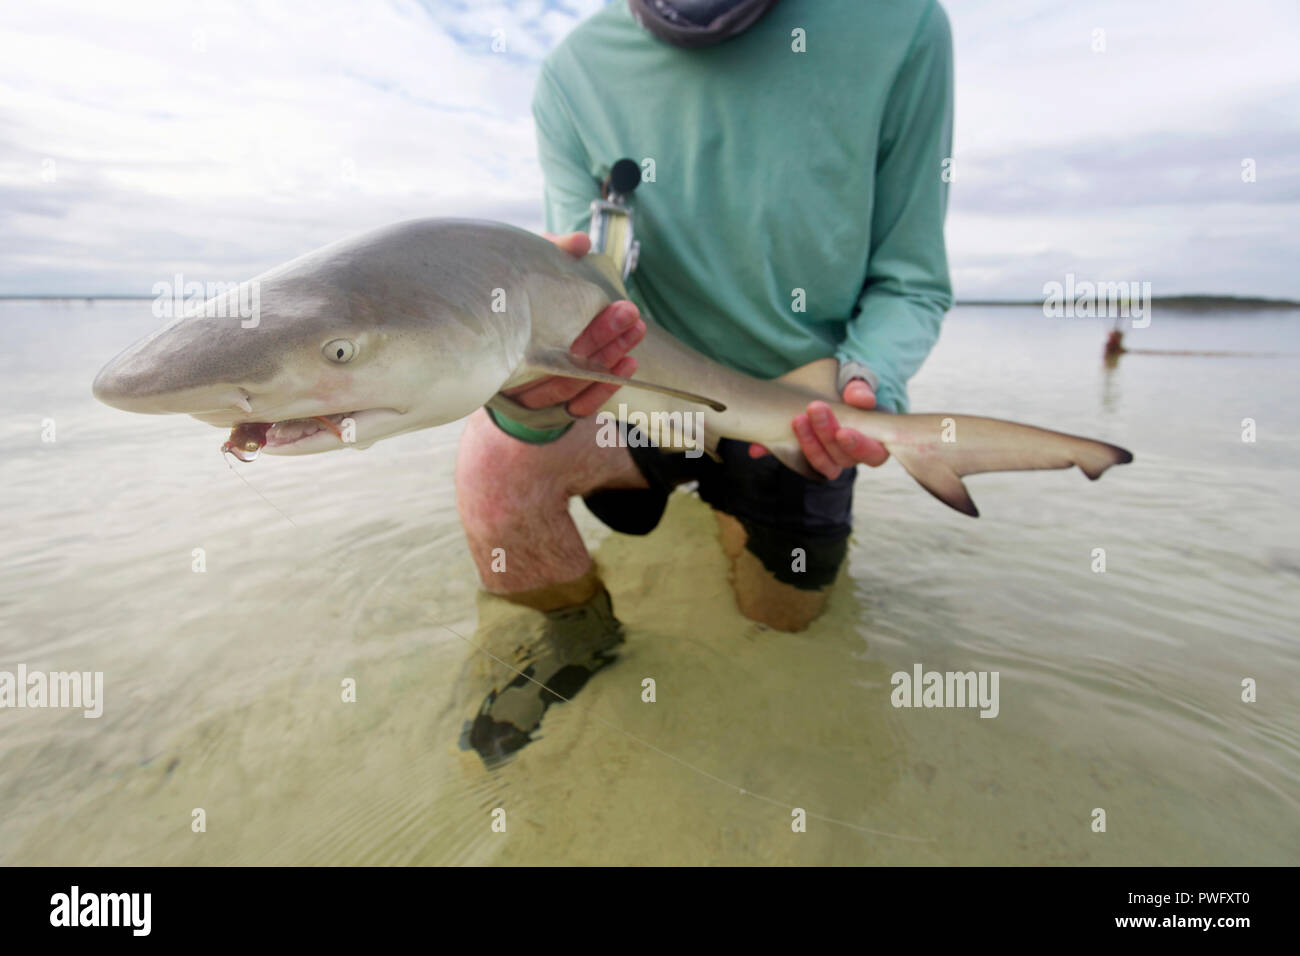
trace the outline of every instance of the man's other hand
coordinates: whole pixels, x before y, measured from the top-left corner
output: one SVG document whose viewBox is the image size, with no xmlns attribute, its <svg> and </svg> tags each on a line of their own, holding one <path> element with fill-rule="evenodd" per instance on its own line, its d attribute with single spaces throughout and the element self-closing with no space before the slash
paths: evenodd
<svg viewBox="0 0 1300 956">
<path fill-rule="evenodd" d="M 883 445 L 853 429 L 840 426 L 829 404 L 822 401 L 809 402 L 805 412 L 792 419 L 792 427 L 805 457 L 812 467 L 829 479 L 835 479 L 846 468 L 859 464 L 877 467 L 888 459 L 889 454 Z M 845 388 L 842 399 L 845 404 L 868 410 L 875 408 L 876 400 L 874 392 L 866 381 L 854 378 Z M 749 454 L 753 459 L 769 453 L 765 447 L 756 443 L 750 445 Z"/>
</svg>

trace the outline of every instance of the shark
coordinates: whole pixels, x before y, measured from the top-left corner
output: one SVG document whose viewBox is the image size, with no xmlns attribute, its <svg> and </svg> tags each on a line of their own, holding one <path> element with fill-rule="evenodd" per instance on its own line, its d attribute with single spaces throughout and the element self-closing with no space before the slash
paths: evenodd
<svg viewBox="0 0 1300 956">
<path fill-rule="evenodd" d="M 695 429 L 662 429 L 657 441 L 668 452 L 701 440 L 710 454 L 722 438 L 758 443 L 799 474 L 819 478 L 801 452 L 790 422 L 814 399 L 828 401 L 840 423 L 880 442 L 913 478 L 937 499 L 972 518 L 979 513 L 962 479 L 976 473 L 1078 468 L 1091 480 L 1134 456 L 1110 443 L 1010 421 L 947 413 L 893 414 L 847 406 L 835 394 L 833 358 L 775 380 L 757 378 L 706 357 L 649 321 L 645 339 L 632 351 L 638 368 L 626 379 L 568 349 L 595 314 L 628 294 L 614 261 L 601 253 L 575 258 L 541 236 L 502 223 L 459 219 L 420 219 L 380 228 L 317 249 L 196 305 L 110 360 L 94 379 L 93 394 L 108 406 L 139 413 L 188 415 L 231 432 L 222 449 L 247 462 L 259 454 L 300 455 L 368 446 L 391 436 L 453 422 L 501 399 L 503 391 L 550 374 L 622 386 L 603 410 L 627 420 L 634 413 L 703 424 L 703 435 Z"/>
</svg>

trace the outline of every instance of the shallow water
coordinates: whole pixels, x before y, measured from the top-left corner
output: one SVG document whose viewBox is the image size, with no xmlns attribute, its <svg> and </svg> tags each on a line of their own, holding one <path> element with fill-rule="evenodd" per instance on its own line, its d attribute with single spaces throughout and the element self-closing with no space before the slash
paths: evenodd
<svg viewBox="0 0 1300 956">
<path fill-rule="evenodd" d="M 827 614 L 802 635 L 766 631 L 736 614 L 709 510 L 686 492 L 676 496 L 662 526 L 646 539 L 611 534 L 575 505 L 629 634 L 621 656 L 572 702 L 551 708 L 537 742 L 495 772 L 456 747 L 495 666 L 466 642 L 510 642 L 535 623 L 528 613 L 482 604 L 455 514 L 451 475 L 459 424 L 395 439 L 368 450 L 239 466 L 242 483 L 217 453 L 223 434 L 196 421 L 126 415 L 94 404 L 88 385 L 103 360 L 156 324 L 146 303 L 0 302 L 9 358 L 1 423 L 0 669 L 104 671 L 105 713 L 97 721 L 72 710 L 0 710 L 0 863 L 701 863 L 1294 864 L 1300 861 L 1300 511 L 1300 320 L 1295 313 L 1157 313 L 1150 328 L 1128 333 L 1132 348 L 1292 352 L 1278 359 L 1128 355 L 1111 371 L 1099 361 L 1105 322 L 1045 319 L 1035 308 L 958 308 L 912 390 L 914 408 L 995 415 L 1106 438 L 1133 449 L 1138 460 L 1091 485 L 1077 473 L 975 476 L 968 483 L 984 517 L 975 522 L 936 504 L 893 463 L 858 479 L 853 549 Z M 970 709 L 894 709 L 890 676 L 920 662 L 926 670 L 999 672 L 1000 713 L 986 720 Z M 793 807 L 808 811 L 807 833 L 791 832 Z M 1242 702 L 1242 679 L 1258 681 L 1258 702 Z M 657 702 L 641 701 L 642 678 L 656 679 Z M 1241 441 L 1242 419 L 1257 421 L 1258 441 Z M 191 832 L 193 809 L 206 811 L 207 832 Z M 356 680 L 357 702 L 340 701 L 345 678 Z M 1092 832 L 1093 808 L 1106 810 L 1106 833 Z M 1094 573 L 1094 548 L 1106 549 L 1106 573 Z M 492 831 L 495 808 L 505 809 L 506 832 Z M 203 548 L 207 571 L 193 572 L 194 548 Z"/>
</svg>

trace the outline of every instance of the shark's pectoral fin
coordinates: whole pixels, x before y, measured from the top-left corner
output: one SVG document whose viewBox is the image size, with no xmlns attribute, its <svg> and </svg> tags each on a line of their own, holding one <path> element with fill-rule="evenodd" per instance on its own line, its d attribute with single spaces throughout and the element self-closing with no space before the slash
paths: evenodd
<svg viewBox="0 0 1300 956">
<path fill-rule="evenodd" d="M 525 368 L 529 372 L 595 381 L 655 391 L 681 398 L 694 403 L 704 405 L 720 412 L 727 408 L 724 404 L 716 400 L 677 388 L 646 381 L 638 378 L 624 378 L 611 374 L 606 367 L 593 360 L 576 356 L 564 349 L 551 349 L 530 354 L 527 358 Z"/>
<path fill-rule="evenodd" d="M 987 472 L 1060 469 L 1076 466 L 1094 481 L 1112 465 L 1131 463 L 1133 454 L 1118 446 L 1077 436 L 994 419 L 959 416 L 927 415 L 900 415 L 890 421 L 891 435 L 881 437 L 894 458 L 932 495 L 957 510 L 976 518 L 979 514 L 962 481 L 963 476 Z"/>
</svg>

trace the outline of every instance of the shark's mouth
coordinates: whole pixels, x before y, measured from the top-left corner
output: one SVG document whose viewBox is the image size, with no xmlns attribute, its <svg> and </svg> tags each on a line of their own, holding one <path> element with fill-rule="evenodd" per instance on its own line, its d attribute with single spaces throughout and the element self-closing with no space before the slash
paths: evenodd
<svg viewBox="0 0 1300 956">
<path fill-rule="evenodd" d="M 222 446 L 222 452 L 231 454 L 241 461 L 248 462 L 255 460 L 264 448 L 281 449 L 307 440 L 323 432 L 332 433 L 341 445 L 355 440 L 355 426 L 358 419 L 372 412 L 396 412 L 391 409 L 372 409 L 364 411 L 347 412 L 274 422 L 255 422 L 238 424 L 232 428 L 229 439 Z"/>
</svg>

